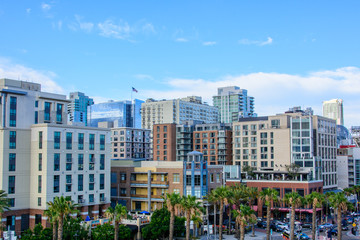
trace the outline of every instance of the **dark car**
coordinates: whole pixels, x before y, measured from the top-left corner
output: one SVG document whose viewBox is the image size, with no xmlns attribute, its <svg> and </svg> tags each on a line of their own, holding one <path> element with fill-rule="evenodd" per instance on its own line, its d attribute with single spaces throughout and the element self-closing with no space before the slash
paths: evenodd
<svg viewBox="0 0 360 240">
<path fill-rule="evenodd" d="M 354 221 L 354 219 L 352 218 L 348 218 L 347 221 L 348 224 L 352 224 Z"/>
<path fill-rule="evenodd" d="M 275 227 L 274 231 L 279 232 L 283 232 L 284 230 L 285 229 L 277 225 L 275 225 Z"/>
<path fill-rule="evenodd" d="M 312 228 L 312 223 L 303 223 L 302 226 L 302 228 Z"/>
<path fill-rule="evenodd" d="M 267 227 L 267 223 L 264 221 L 259 222 L 257 223 L 257 227 L 262 228 L 266 228 Z"/>
<path fill-rule="evenodd" d="M 309 236 L 304 233 L 300 233 L 299 235 L 298 233 L 298 239 L 301 240 L 308 240 L 311 238 Z"/>
<path fill-rule="evenodd" d="M 347 225 L 342 225 L 342 230 L 344 231 L 348 231 L 349 229 Z"/>
<path fill-rule="evenodd" d="M 328 231 L 330 231 L 332 235 L 337 236 L 338 234 L 338 229 L 337 228 L 333 228 Z"/>
</svg>

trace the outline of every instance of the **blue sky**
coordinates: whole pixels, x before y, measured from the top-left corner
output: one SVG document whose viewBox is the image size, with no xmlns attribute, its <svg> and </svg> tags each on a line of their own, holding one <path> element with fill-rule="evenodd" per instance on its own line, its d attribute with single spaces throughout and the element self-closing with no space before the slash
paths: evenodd
<svg viewBox="0 0 360 240">
<path fill-rule="evenodd" d="M 133 95 L 143 100 L 149 97 L 158 99 L 201 95 L 205 101 L 212 103 L 211 96 L 216 94 L 218 86 L 236 85 L 249 90 L 249 94 L 255 97 L 256 111 L 261 115 L 280 113 L 293 106 L 313 107 L 316 114 L 321 114 L 322 101 L 337 98 L 344 99 L 346 126 L 360 125 L 360 60 L 359 1 L 277 1 L 273 0 L 253 1 L 86 1 L 20 1 L 2 0 L 0 4 L 0 76 L 42 83 L 44 90 L 67 94 L 71 91 L 83 91 L 97 102 L 113 99 L 117 100 L 130 99 L 132 85 L 140 92 Z"/>
</svg>

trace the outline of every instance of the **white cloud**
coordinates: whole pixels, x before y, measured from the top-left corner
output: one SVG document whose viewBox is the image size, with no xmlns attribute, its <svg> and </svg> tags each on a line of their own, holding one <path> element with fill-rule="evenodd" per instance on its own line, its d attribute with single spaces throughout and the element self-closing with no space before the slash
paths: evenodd
<svg viewBox="0 0 360 240">
<path fill-rule="evenodd" d="M 130 37 L 131 30 L 130 26 L 127 22 L 121 21 L 120 21 L 117 23 L 115 23 L 111 20 L 107 20 L 105 21 L 97 24 L 98 27 L 100 31 L 100 35 L 105 37 L 109 37 L 119 39 L 126 39 Z"/>
<path fill-rule="evenodd" d="M 151 80 L 155 79 L 151 76 L 146 74 L 138 74 L 134 75 L 135 78 L 143 80 Z"/>
<path fill-rule="evenodd" d="M 273 39 L 270 37 L 268 37 L 267 40 L 263 41 L 254 40 L 244 39 L 239 40 L 239 44 L 248 45 L 255 45 L 262 46 L 269 45 L 273 43 Z"/>
<path fill-rule="evenodd" d="M 197 79 L 187 79 L 175 78 L 167 79 L 164 83 L 167 89 L 162 91 L 158 90 L 144 90 L 143 96 L 151 97 L 158 99 L 159 97 L 168 99 L 188 96 L 193 95 L 202 96 L 202 100 L 212 104 L 212 96 L 217 94 L 217 87 L 234 86 L 238 86 L 248 90 L 249 95 L 255 97 L 255 110 L 260 115 L 272 115 L 286 111 L 290 107 L 296 106 L 311 107 L 318 112 L 314 113 L 321 115 L 321 107 L 322 101 L 340 97 L 344 100 L 345 112 L 345 121 L 347 126 L 354 125 L 360 125 L 360 100 L 357 99 L 360 92 L 360 68 L 354 67 L 345 67 L 340 69 L 312 72 L 304 75 L 295 75 L 279 73 L 268 73 L 258 72 L 245 75 L 230 76 L 225 76 L 215 80 Z M 346 108 L 351 105 L 351 110 Z"/>
<path fill-rule="evenodd" d="M 208 42 L 203 42 L 203 45 L 206 46 L 211 46 L 217 44 L 217 42 L 213 41 L 206 41 Z"/>
<path fill-rule="evenodd" d="M 54 22 L 52 23 L 52 27 L 55 29 L 61 30 L 62 28 L 62 24 L 64 23 L 60 20 L 56 22 Z"/>
<path fill-rule="evenodd" d="M 95 104 L 100 103 L 108 102 L 108 101 L 112 100 L 112 99 L 104 97 L 98 96 L 91 96 L 89 97 L 93 99 Z"/>
<path fill-rule="evenodd" d="M 146 33 L 156 33 L 155 28 L 151 23 L 146 23 L 141 27 L 143 32 Z"/>
<path fill-rule="evenodd" d="M 26 11 L 27 14 L 30 14 L 31 12 L 31 8 L 27 8 Z"/>
<path fill-rule="evenodd" d="M 62 94 L 65 92 L 63 88 L 58 85 L 53 79 L 56 78 L 56 74 L 50 71 L 41 71 L 30 68 L 23 65 L 13 63 L 9 60 L 4 58 L 0 58 L 0 78 L 8 78 L 18 80 L 28 81 L 33 82 L 40 83 L 42 87 L 42 91 L 57 93 Z"/>
<path fill-rule="evenodd" d="M 41 7 L 43 11 L 47 11 L 51 9 L 51 5 L 44 3 L 43 4 L 42 2 Z"/>
<path fill-rule="evenodd" d="M 180 42 L 188 42 L 189 40 L 185 38 L 176 38 L 175 41 Z"/>
<path fill-rule="evenodd" d="M 81 20 L 84 18 L 78 15 L 75 15 L 75 18 L 80 29 L 86 32 L 91 32 L 94 26 L 95 25 L 91 22 L 86 22 Z"/>
</svg>

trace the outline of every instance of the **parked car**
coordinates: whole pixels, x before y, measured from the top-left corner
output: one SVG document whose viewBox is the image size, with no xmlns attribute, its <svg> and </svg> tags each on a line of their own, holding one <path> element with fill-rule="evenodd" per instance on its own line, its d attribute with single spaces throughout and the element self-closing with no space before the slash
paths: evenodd
<svg viewBox="0 0 360 240">
<path fill-rule="evenodd" d="M 342 230 L 344 231 L 348 231 L 349 229 L 347 225 L 342 225 Z"/>
<path fill-rule="evenodd" d="M 262 228 L 266 228 L 267 224 L 266 221 L 262 221 L 257 223 L 257 227 Z"/>
<path fill-rule="evenodd" d="M 332 235 L 337 236 L 338 234 L 338 229 L 336 228 L 332 228 L 328 231 L 330 231 Z"/>
<path fill-rule="evenodd" d="M 354 219 L 352 218 L 348 218 L 347 221 L 348 224 L 352 224 L 354 221 Z"/>
<path fill-rule="evenodd" d="M 301 234 L 297 234 L 299 235 L 297 236 L 299 240 L 309 240 L 310 238 L 307 234 L 303 233 L 299 233 Z"/>
<path fill-rule="evenodd" d="M 279 232 L 283 232 L 284 230 L 285 229 L 277 225 L 275 225 L 275 227 L 274 231 Z"/>
<path fill-rule="evenodd" d="M 282 223 L 278 223 L 277 226 L 278 227 L 282 229 L 283 230 L 288 230 L 289 228 L 288 224 Z"/>
<path fill-rule="evenodd" d="M 329 223 L 324 223 L 326 224 L 320 225 L 318 227 L 319 231 L 321 232 L 325 230 L 325 229 L 329 229 L 333 227 L 333 225 Z"/>
<path fill-rule="evenodd" d="M 304 228 L 312 228 L 312 223 L 303 223 L 302 226 Z"/>
</svg>

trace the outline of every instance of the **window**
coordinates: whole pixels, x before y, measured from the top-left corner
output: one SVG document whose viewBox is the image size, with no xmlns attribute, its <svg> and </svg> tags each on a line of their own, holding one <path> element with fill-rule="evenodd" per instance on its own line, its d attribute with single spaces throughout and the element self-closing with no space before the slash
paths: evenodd
<svg viewBox="0 0 360 240">
<path fill-rule="evenodd" d="M 89 170 L 94 170 L 95 166 L 95 155 L 93 154 L 89 154 Z"/>
<path fill-rule="evenodd" d="M 180 190 L 179 189 L 175 189 L 174 188 L 173 193 L 180 194 Z"/>
<path fill-rule="evenodd" d="M 54 149 L 60 149 L 60 134 L 62 133 L 58 132 L 54 132 Z"/>
<path fill-rule="evenodd" d="M 78 191 L 83 191 L 83 176 L 84 175 L 80 174 L 78 176 Z"/>
<path fill-rule="evenodd" d="M 94 194 L 89 194 L 89 201 L 90 203 L 94 202 Z"/>
<path fill-rule="evenodd" d="M 99 185 L 101 191 L 102 190 L 103 190 L 105 186 L 105 175 L 104 174 L 100 174 L 100 187 Z"/>
<path fill-rule="evenodd" d="M 217 173 L 216 176 L 216 182 L 219 183 L 220 183 L 220 173 Z"/>
<path fill-rule="evenodd" d="M 72 187 L 72 176 L 70 175 L 66 175 L 66 192 L 71 192 L 71 187 L 72 189 L 71 185 Z"/>
<path fill-rule="evenodd" d="M 49 102 L 45 102 L 44 105 L 44 121 L 49 122 L 50 120 L 50 115 L 51 103 Z"/>
<path fill-rule="evenodd" d="M 72 148 L 72 134 L 71 132 L 67 132 L 66 135 L 66 148 L 67 150 L 71 150 Z"/>
<path fill-rule="evenodd" d="M 35 102 L 35 107 L 38 108 L 38 105 L 39 101 L 37 99 Z"/>
<path fill-rule="evenodd" d="M 43 132 L 41 131 L 39 131 L 39 149 L 42 149 L 43 136 Z"/>
<path fill-rule="evenodd" d="M 56 121 L 58 122 L 62 122 L 62 116 L 63 104 L 59 104 L 58 102 L 56 112 Z"/>
<path fill-rule="evenodd" d="M 120 191 L 120 195 L 122 196 L 126 196 L 126 188 L 121 188 Z"/>
<path fill-rule="evenodd" d="M 39 153 L 38 158 L 38 171 L 42 171 L 42 153 Z"/>
<path fill-rule="evenodd" d="M 12 127 L 16 127 L 16 123 L 17 109 L 17 98 L 12 96 L 10 98 L 10 119 L 9 126 Z"/>
<path fill-rule="evenodd" d="M 59 153 L 55 153 L 54 156 L 54 171 L 60 171 L 60 155 Z"/>
<path fill-rule="evenodd" d="M 103 135 L 100 135 L 100 150 L 105 150 L 105 135 L 101 134 Z"/>
<path fill-rule="evenodd" d="M 41 197 L 38 197 L 38 206 L 41 206 L 42 200 L 41 202 Z"/>
<path fill-rule="evenodd" d="M 214 174 L 212 172 L 210 175 L 210 183 L 213 183 L 214 181 Z"/>
<path fill-rule="evenodd" d="M 15 198 L 9 198 L 8 201 L 9 199 L 9 203 L 10 207 L 15 207 Z"/>
<path fill-rule="evenodd" d="M 163 131 L 166 132 L 167 132 L 167 126 L 164 126 Z"/>
<path fill-rule="evenodd" d="M 95 134 L 89 134 L 89 150 L 94 150 L 95 138 Z"/>
<path fill-rule="evenodd" d="M 60 176 L 58 175 L 54 175 L 54 184 L 53 182 L 54 186 L 53 184 L 54 193 L 58 193 L 60 189 L 59 190 Z"/>
<path fill-rule="evenodd" d="M 94 174 L 89 174 L 89 190 L 94 190 Z"/>
<path fill-rule="evenodd" d="M 9 153 L 9 171 L 15 171 L 16 167 L 16 154 L 14 153 Z"/>
<path fill-rule="evenodd" d="M 105 168 L 105 154 L 100 154 L 100 170 L 104 170 Z"/>
<path fill-rule="evenodd" d="M 173 182 L 175 183 L 179 183 L 180 181 L 180 174 L 176 173 L 174 173 L 173 176 Z"/>
<path fill-rule="evenodd" d="M 16 149 L 16 131 L 10 131 L 9 140 L 9 148 L 12 149 Z"/>
<path fill-rule="evenodd" d="M 38 124 L 38 111 L 35 111 L 35 116 L 34 123 L 37 124 Z"/>
<path fill-rule="evenodd" d="M 41 193 L 42 191 L 42 176 L 40 175 L 38 175 L 38 193 Z"/>
<path fill-rule="evenodd" d="M 72 154 L 66 154 L 66 171 L 71 171 L 72 169 Z"/>
<path fill-rule="evenodd" d="M 8 194 L 15 194 L 15 176 L 9 176 L 8 181 Z"/>
<path fill-rule="evenodd" d="M 120 181 L 122 182 L 126 181 L 126 173 L 120 173 Z"/>
<path fill-rule="evenodd" d="M 271 120 L 271 127 L 274 128 L 280 128 L 280 119 L 273 119 L 275 120 Z"/>
<path fill-rule="evenodd" d="M 84 133 L 79 133 L 78 136 L 78 150 L 83 150 L 84 148 Z"/>
<path fill-rule="evenodd" d="M 84 158 L 83 154 L 78 154 L 78 170 L 83 170 L 84 159 L 83 156 Z"/>
</svg>

